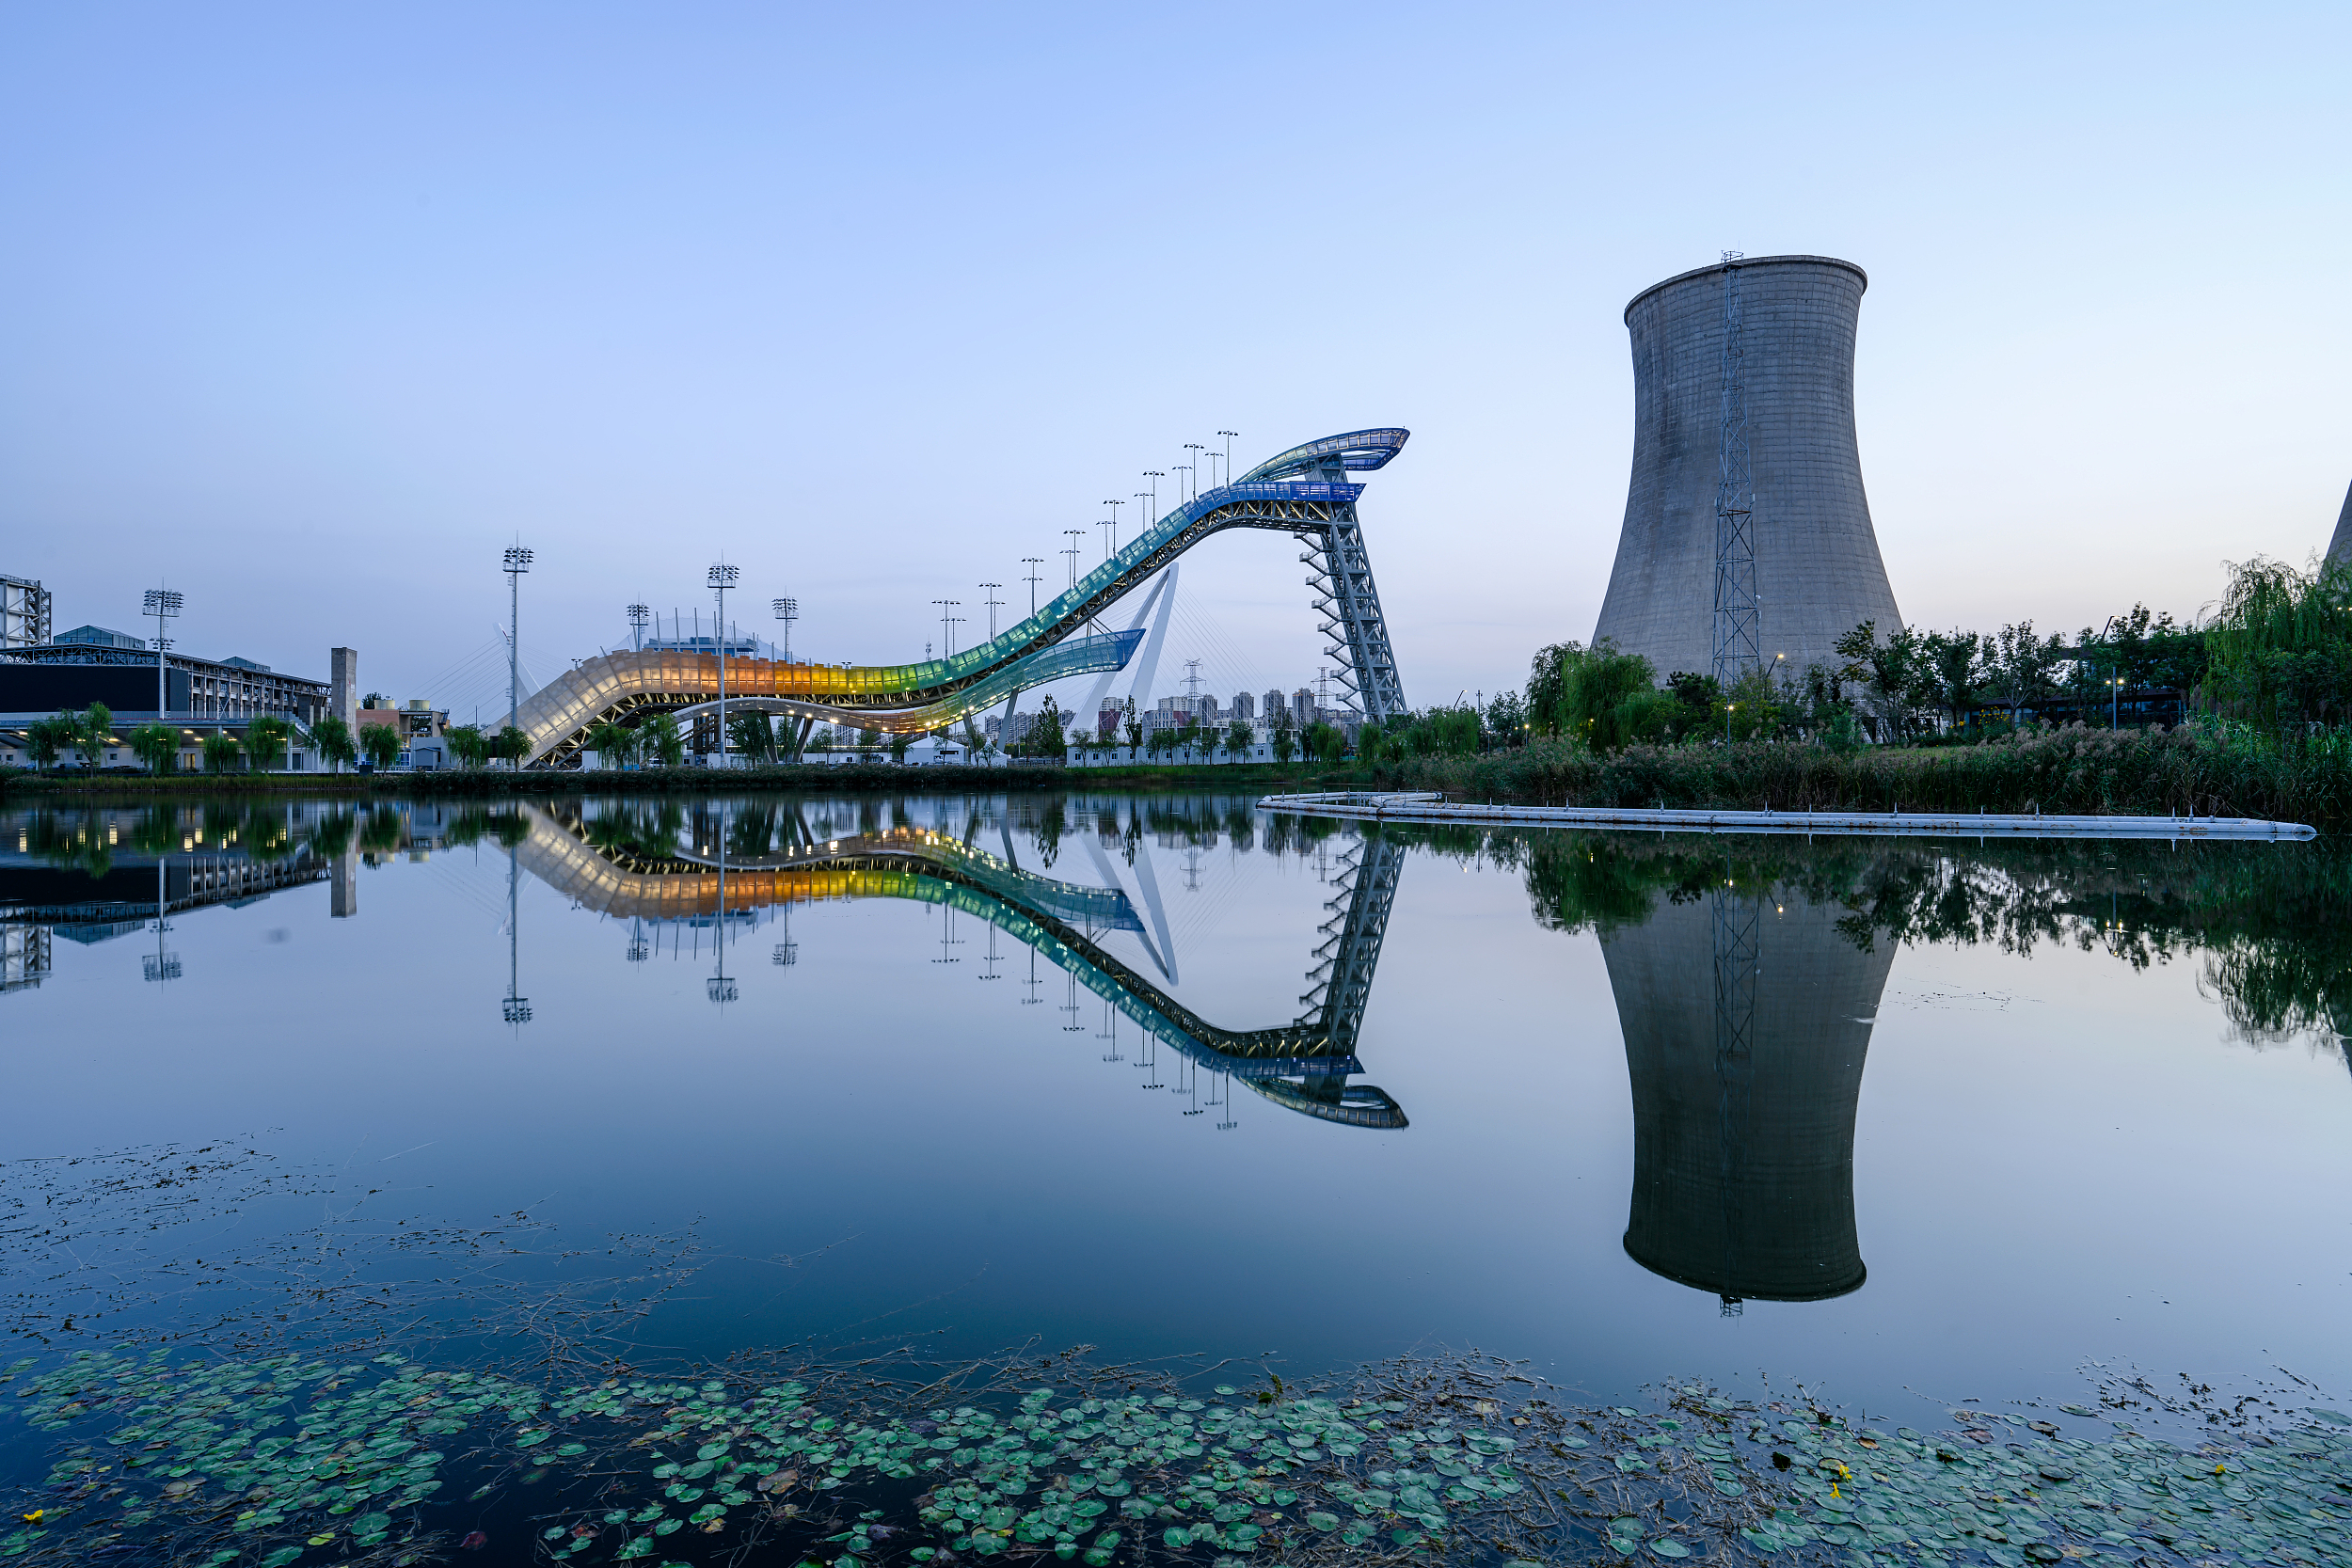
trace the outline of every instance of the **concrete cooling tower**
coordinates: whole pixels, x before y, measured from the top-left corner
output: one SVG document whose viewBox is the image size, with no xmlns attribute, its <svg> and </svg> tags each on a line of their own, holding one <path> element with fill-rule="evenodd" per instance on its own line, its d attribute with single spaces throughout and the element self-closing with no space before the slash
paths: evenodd
<svg viewBox="0 0 2352 1568">
<path fill-rule="evenodd" d="M 1664 1277 L 1725 1298 L 1804 1302 L 1844 1294 L 1864 1283 L 1852 1198 L 1852 1149 L 1859 1094 L 1871 1026 L 1892 962 L 1891 942 L 1862 950 L 1836 927 L 1842 907 L 1802 903 L 1792 895 L 1778 906 L 1729 897 L 1661 906 L 1647 922 L 1603 935 L 1602 949 L 1627 1049 L 1634 1122 L 1634 1172 L 1624 1249 L 1637 1263 Z"/>
<path fill-rule="evenodd" d="M 1808 664 L 1831 662 L 1835 641 L 1867 619 L 1884 636 L 1901 623 L 1877 544 L 1861 475 L 1853 412 L 1853 365 L 1859 307 L 1867 277 L 1852 263 L 1811 255 L 1737 260 L 1672 277 L 1638 294 L 1626 309 L 1635 379 L 1635 441 L 1629 496 L 1617 554 L 1595 636 L 1650 659 L 1661 680 L 1676 672 L 1711 673 L 1725 358 L 1727 278 L 1738 272 L 1744 438 L 1752 466 L 1754 587 L 1758 662 L 1798 677 Z"/>
<path fill-rule="evenodd" d="M 2326 556 L 2328 561 L 2352 564 L 2352 488 L 2349 488 Z"/>
</svg>

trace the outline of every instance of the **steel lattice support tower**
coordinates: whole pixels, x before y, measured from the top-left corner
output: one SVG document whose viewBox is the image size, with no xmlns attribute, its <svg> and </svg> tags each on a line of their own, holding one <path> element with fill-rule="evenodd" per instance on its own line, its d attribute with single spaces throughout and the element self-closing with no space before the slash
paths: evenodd
<svg viewBox="0 0 2352 1568">
<path fill-rule="evenodd" d="M 1748 440 L 1742 335 L 1743 320 L 1738 252 L 1724 253 L 1723 330 L 1711 656 L 1711 671 L 1720 689 L 1727 692 L 1760 663 L 1759 616 L 1756 582 L 1753 479 Z"/>
</svg>

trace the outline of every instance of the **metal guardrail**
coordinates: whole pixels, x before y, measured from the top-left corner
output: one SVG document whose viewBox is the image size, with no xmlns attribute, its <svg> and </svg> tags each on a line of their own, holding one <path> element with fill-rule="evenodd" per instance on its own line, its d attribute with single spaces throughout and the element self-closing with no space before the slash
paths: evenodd
<svg viewBox="0 0 2352 1568">
<path fill-rule="evenodd" d="M 2042 838 L 2308 840 L 2318 836 L 2311 825 L 2247 818 L 2180 816 L 2116 816 L 1919 812 L 1797 812 L 1592 807 L 1535 807 L 1453 802 L 1435 792 L 1327 792 L 1267 796 L 1257 802 L 1262 810 L 1363 820 L 1648 831 L 1706 833 Z"/>
</svg>

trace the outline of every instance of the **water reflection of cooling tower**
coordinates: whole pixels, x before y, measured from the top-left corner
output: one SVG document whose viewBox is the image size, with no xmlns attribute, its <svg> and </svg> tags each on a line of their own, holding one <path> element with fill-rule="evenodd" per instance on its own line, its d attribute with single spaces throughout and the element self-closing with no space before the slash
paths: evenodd
<svg viewBox="0 0 2352 1568">
<path fill-rule="evenodd" d="M 1637 1262 L 1667 1278 L 1734 1300 L 1819 1301 L 1855 1290 L 1865 1279 L 1852 1207 L 1852 1139 L 1867 1042 L 1893 956 L 1885 944 L 1865 952 L 1834 929 L 1838 909 L 1724 897 L 1662 907 L 1647 923 L 1603 936 L 1603 950 L 1628 1052 L 1635 1126 L 1634 1173 L 1625 1248 Z"/>
</svg>

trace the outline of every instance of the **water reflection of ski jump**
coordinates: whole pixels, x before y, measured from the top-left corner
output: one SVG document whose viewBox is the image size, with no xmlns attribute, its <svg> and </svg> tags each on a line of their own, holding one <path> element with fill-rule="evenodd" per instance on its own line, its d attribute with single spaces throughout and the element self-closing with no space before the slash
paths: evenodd
<svg viewBox="0 0 2352 1568">
<path fill-rule="evenodd" d="M 936 830 L 904 827 L 820 839 L 788 808 L 760 846 L 739 853 L 724 831 L 632 839 L 525 806 L 531 835 L 517 849 L 522 867 L 577 905 L 619 919 L 693 920 L 818 900 L 886 897 L 924 902 L 981 919 L 1041 955 L 1142 1029 L 1148 1045 L 1161 1041 L 1176 1049 L 1191 1071 L 1228 1075 L 1278 1104 L 1319 1119 L 1375 1129 L 1401 1129 L 1408 1123 L 1397 1102 L 1375 1085 L 1349 1082 L 1364 1070 L 1355 1050 L 1405 850 L 1377 841 L 1359 841 L 1337 865 L 1298 1019 L 1271 1028 L 1240 1031 L 1211 1022 L 1103 945 L 1114 931 L 1131 934 L 1168 986 L 1175 984 L 1176 961 L 1154 882 L 1140 877 L 1149 924 L 1124 890 L 1057 880 L 1022 869 L 1007 843 L 1004 856 Z"/>
</svg>

